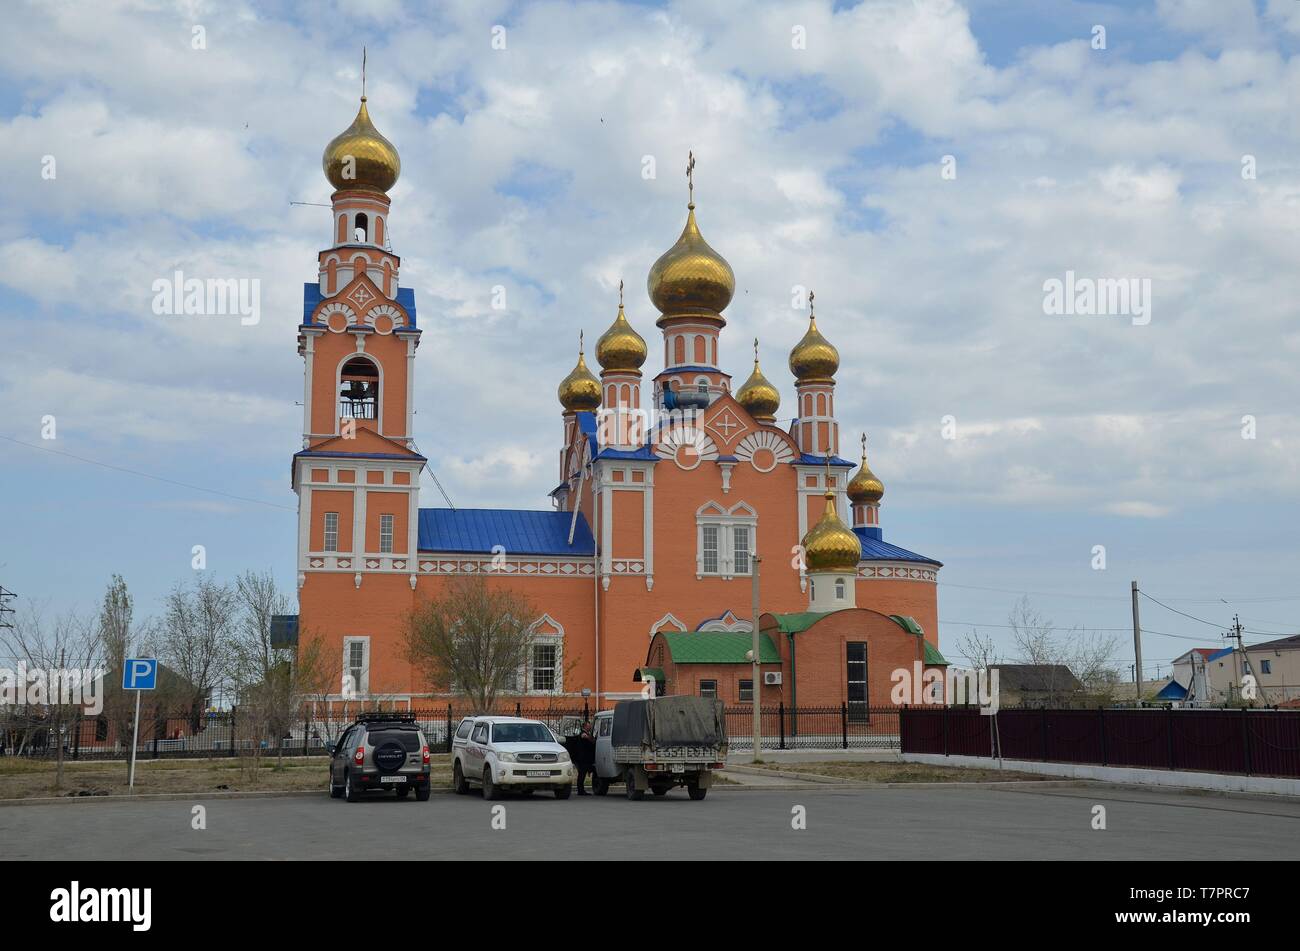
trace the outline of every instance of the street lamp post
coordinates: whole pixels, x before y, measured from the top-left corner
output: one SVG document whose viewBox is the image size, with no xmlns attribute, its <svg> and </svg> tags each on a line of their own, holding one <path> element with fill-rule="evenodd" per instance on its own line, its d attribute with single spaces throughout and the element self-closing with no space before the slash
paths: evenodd
<svg viewBox="0 0 1300 951">
<path fill-rule="evenodd" d="M 752 726 L 753 757 L 756 762 L 760 759 L 761 744 L 761 664 L 759 618 L 760 586 L 760 559 L 756 554 L 752 559 L 752 602 L 751 607 L 752 623 L 752 678 L 751 701 L 753 713 Z"/>
</svg>

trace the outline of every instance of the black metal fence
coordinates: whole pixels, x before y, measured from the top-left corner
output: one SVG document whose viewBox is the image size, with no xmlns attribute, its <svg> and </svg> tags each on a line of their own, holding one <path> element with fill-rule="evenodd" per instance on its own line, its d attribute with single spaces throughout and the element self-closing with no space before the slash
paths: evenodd
<svg viewBox="0 0 1300 951">
<path fill-rule="evenodd" d="M 205 758 L 259 755 L 282 756 L 325 755 L 358 712 L 306 715 L 288 725 L 281 736 L 270 735 L 263 725 L 236 709 L 189 718 L 143 719 L 136 755 L 141 758 Z M 838 749 L 861 748 L 898 749 L 900 727 L 899 708 L 846 705 L 793 708 L 780 704 L 759 708 L 763 749 Z M 130 724 L 117 725 L 100 718 L 82 717 L 68 721 L 64 730 L 36 720 L 7 728 L 0 724 L 0 754 L 53 759 L 61 742 L 67 760 L 127 759 L 131 743 Z M 448 704 L 395 712 L 414 716 L 429 741 L 432 753 L 449 753 L 452 733 L 463 718 L 483 712 L 466 705 Z M 587 704 L 563 706 L 505 702 L 491 712 L 540 720 L 559 732 L 565 718 L 583 719 L 595 713 Z M 752 709 L 747 703 L 724 709 L 732 749 L 752 749 Z"/>
<path fill-rule="evenodd" d="M 900 710 L 900 740 L 903 753 L 930 753 L 1101 765 L 1300 778 L 1300 711 L 1265 709 L 1033 709 L 1003 708 L 994 715 L 982 715 L 977 708 L 909 707 Z"/>
</svg>

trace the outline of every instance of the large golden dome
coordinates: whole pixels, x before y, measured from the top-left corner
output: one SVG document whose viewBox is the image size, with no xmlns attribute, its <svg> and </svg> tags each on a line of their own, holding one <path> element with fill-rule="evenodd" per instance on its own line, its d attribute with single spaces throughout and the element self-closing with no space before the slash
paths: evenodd
<svg viewBox="0 0 1300 951">
<path fill-rule="evenodd" d="M 856 503 L 878 503 L 883 496 L 884 486 L 867 465 L 866 438 L 865 433 L 862 438 L 862 448 L 861 465 L 850 481 L 847 487 L 847 494 L 850 500 Z"/>
<path fill-rule="evenodd" d="M 773 423 L 780 404 L 780 396 L 775 386 L 771 384 L 761 372 L 758 355 L 758 343 L 757 338 L 754 343 L 755 349 L 754 369 L 750 376 L 736 393 L 735 398 L 750 414 L 756 421 Z"/>
<path fill-rule="evenodd" d="M 387 192 L 399 179 L 401 163 L 397 150 L 373 125 L 367 110 L 366 97 L 362 96 L 359 110 L 351 126 L 333 139 L 325 148 L 322 163 L 326 177 L 337 190 L 368 189 Z"/>
<path fill-rule="evenodd" d="M 618 313 L 613 323 L 599 339 L 596 346 L 595 355 L 603 370 L 638 371 L 647 358 L 648 350 L 645 340 L 638 334 L 628 321 L 625 315 L 622 299 L 622 285 L 620 282 L 620 300 Z"/>
<path fill-rule="evenodd" d="M 601 404 L 601 386 L 599 381 L 586 366 L 581 344 L 577 363 L 573 369 L 560 384 L 557 391 L 559 401 L 566 412 L 595 411 Z"/>
<path fill-rule="evenodd" d="M 678 241 L 656 261 L 649 273 L 646 287 L 652 301 L 663 315 L 701 314 L 718 317 L 731 300 L 735 289 L 734 273 L 726 260 L 709 246 L 700 233 L 692 202 L 688 207 L 688 219 Z"/>
<path fill-rule="evenodd" d="M 804 537 L 803 544 L 806 573 L 831 572 L 854 572 L 861 557 L 861 544 L 856 534 L 845 525 L 837 513 L 834 490 L 828 490 L 825 496 L 826 506 L 820 519 Z"/>
<path fill-rule="evenodd" d="M 796 379 L 802 382 L 830 382 L 839 366 L 839 355 L 837 349 L 819 333 L 815 319 L 815 314 L 810 312 L 810 321 L 808 329 L 803 337 L 792 350 L 789 357 L 789 367 Z"/>
</svg>

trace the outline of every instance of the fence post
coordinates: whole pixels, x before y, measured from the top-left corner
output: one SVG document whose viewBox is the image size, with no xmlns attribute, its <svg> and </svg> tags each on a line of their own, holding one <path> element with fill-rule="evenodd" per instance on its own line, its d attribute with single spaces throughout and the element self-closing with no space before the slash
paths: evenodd
<svg viewBox="0 0 1300 951">
<path fill-rule="evenodd" d="M 949 731 L 948 708 L 945 704 L 941 709 L 942 734 L 943 744 L 943 752 L 945 756 L 949 756 Z"/>
<path fill-rule="evenodd" d="M 453 713 L 452 704 L 449 702 L 447 706 L 446 720 L 447 726 L 446 735 L 447 753 L 450 754 L 452 749 L 452 729 Z"/>
<path fill-rule="evenodd" d="M 1166 710 L 1165 722 L 1166 726 L 1168 754 L 1168 769 L 1175 769 L 1175 754 L 1173 729 L 1172 706 L 1168 706 Z"/>
<path fill-rule="evenodd" d="M 229 723 L 230 757 L 235 757 L 236 753 L 236 709 L 233 705 L 230 710 Z"/>
<path fill-rule="evenodd" d="M 516 704 L 516 708 L 515 717 L 521 717 L 522 715 L 521 703 L 518 700 Z"/>
<path fill-rule="evenodd" d="M 778 707 L 779 727 L 779 749 L 785 749 L 785 710 L 783 700 L 781 700 Z"/>
<path fill-rule="evenodd" d="M 156 760 L 159 756 L 159 735 L 158 737 L 160 722 L 165 731 L 167 720 L 159 720 L 156 716 L 153 723 L 152 758 Z"/>
<path fill-rule="evenodd" d="M 1048 735 L 1048 724 L 1047 707 L 1042 707 L 1041 712 L 1040 721 L 1042 737 L 1041 748 L 1043 761 L 1049 760 L 1048 753 L 1049 746 Z"/>
<path fill-rule="evenodd" d="M 80 738 L 83 720 L 81 712 L 79 708 L 75 723 L 75 731 L 73 739 L 73 746 L 72 757 L 74 761 L 79 759 Z"/>
<path fill-rule="evenodd" d="M 304 722 L 303 751 L 303 755 L 307 756 L 309 752 L 309 744 L 310 722 L 309 718 L 305 717 Z"/>
<path fill-rule="evenodd" d="M 1108 750 L 1106 730 L 1105 708 L 1100 706 L 1098 709 L 1099 719 L 1100 741 L 1102 766 L 1108 766 Z"/>
<path fill-rule="evenodd" d="M 846 749 L 848 748 L 847 725 L 848 727 L 847 708 L 846 703 L 842 701 L 841 706 L 842 748 Z"/>
<path fill-rule="evenodd" d="M 1244 705 L 1241 709 L 1242 715 L 1243 747 L 1245 773 L 1248 777 L 1252 772 L 1250 740 L 1250 733 L 1248 721 L 1248 710 Z"/>
</svg>

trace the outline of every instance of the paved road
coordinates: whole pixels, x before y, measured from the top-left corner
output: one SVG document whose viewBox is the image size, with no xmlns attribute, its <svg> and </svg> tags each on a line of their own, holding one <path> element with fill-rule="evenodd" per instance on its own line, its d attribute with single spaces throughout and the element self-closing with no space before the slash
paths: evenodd
<svg viewBox="0 0 1300 951">
<path fill-rule="evenodd" d="M 6 860 L 125 858 L 189 859 L 572 858 L 778 859 L 783 858 L 862 859 L 1234 859 L 1295 858 L 1300 837 L 1300 804 L 1100 788 L 1061 788 L 1046 790 L 919 786 L 868 790 L 713 790 L 705 802 L 690 802 L 680 790 L 664 799 L 632 803 L 616 796 L 556 801 L 548 795 L 486 803 L 478 796 L 435 795 L 428 803 L 384 798 L 351 805 L 325 797 L 194 801 L 206 805 L 207 830 L 191 830 L 191 802 L 85 803 L 0 808 L 0 847 Z M 807 830 L 791 829 L 791 809 L 798 804 L 807 808 Z M 1091 830 L 1093 805 L 1106 806 L 1107 831 Z M 493 805 L 505 805 L 506 830 L 491 829 Z"/>
</svg>

